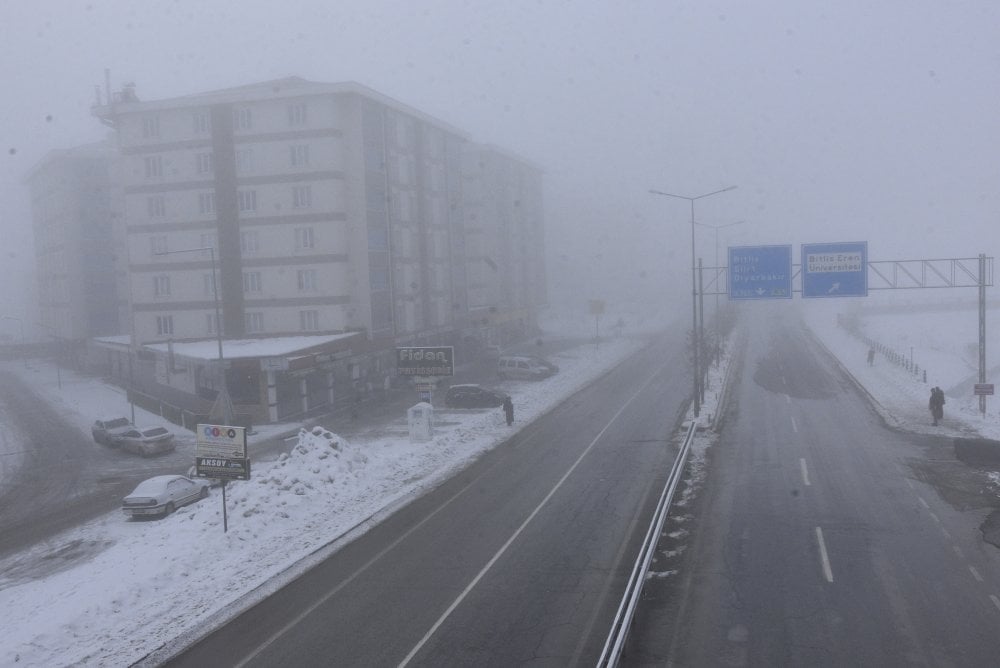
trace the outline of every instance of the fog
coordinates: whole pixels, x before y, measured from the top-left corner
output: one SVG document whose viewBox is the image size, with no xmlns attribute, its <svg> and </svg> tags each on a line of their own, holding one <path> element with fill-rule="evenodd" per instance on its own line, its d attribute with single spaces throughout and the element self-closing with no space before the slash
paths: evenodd
<svg viewBox="0 0 1000 668">
<path fill-rule="evenodd" d="M 796 0 L 757 2 L 432 2 L 374 0 L 228 4 L 166 0 L 45 3 L 11 0 L 1 8 L 6 38 L 0 45 L 4 155 L 0 172 L 3 285 L 0 313 L 27 313 L 33 288 L 30 209 L 23 177 L 48 151 L 101 139 L 106 131 L 89 112 L 107 67 L 115 89 L 134 81 L 140 99 L 158 99 L 294 75 L 321 82 L 356 81 L 458 127 L 477 141 L 496 144 L 544 168 L 549 289 L 554 304 L 588 296 L 672 304 L 689 295 L 691 227 L 688 202 L 649 194 L 651 188 L 692 197 L 734 185 L 738 189 L 697 201 L 696 220 L 710 226 L 746 221 L 719 231 L 719 246 L 867 240 L 870 260 L 997 255 L 1000 202 L 1000 6 L 991 0 L 956 3 L 906 1 L 803 3 Z M 714 265 L 715 234 L 698 228 L 698 255 Z"/>
</svg>

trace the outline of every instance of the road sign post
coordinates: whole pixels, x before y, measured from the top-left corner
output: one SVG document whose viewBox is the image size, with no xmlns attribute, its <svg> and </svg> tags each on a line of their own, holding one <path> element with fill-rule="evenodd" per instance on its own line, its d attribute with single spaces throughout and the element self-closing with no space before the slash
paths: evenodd
<svg viewBox="0 0 1000 668">
<path fill-rule="evenodd" d="M 729 247 L 729 267 L 728 298 L 733 300 L 792 299 L 792 245 L 772 245 L 765 246 Z"/>
<path fill-rule="evenodd" d="M 868 257 L 867 242 L 843 242 L 835 243 L 801 244 L 802 298 L 861 297 L 867 296 L 868 292 L 867 274 L 868 270 Z"/>
</svg>

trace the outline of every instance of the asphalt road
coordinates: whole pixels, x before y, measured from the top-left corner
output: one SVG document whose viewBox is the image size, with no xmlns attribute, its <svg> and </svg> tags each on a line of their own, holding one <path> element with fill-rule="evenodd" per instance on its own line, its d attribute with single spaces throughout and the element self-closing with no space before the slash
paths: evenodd
<svg viewBox="0 0 1000 668">
<path fill-rule="evenodd" d="M 862 395 L 783 307 L 748 312 L 750 338 L 720 442 L 711 449 L 707 478 L 685 526 L 691 537 L 660 549 L 683 550 L 674 560 L 677 576 L 649 582 L 624 665 L 729 666 L 997 666 L 1000 647 L 1000 551 L 983 541 L 978 527 L 987 511 L 948 502 L 947 485 L 931 486 L 920 473 L 922 456 L 941 447 L 932 439 L 895 432 L 883 425 Z"/>
<path fill-rule="evenodd" d="M 587 665 L 597 660 L 643 531 L 677 450 L 669 441 L 688 399 L 681 335 L 634 356 L 444 484 L 404 508 L 295 581 L 203 639 L 168 664 L 178 666 L 228 665 L 361 666 L 415 665 Z"/>
</svg>

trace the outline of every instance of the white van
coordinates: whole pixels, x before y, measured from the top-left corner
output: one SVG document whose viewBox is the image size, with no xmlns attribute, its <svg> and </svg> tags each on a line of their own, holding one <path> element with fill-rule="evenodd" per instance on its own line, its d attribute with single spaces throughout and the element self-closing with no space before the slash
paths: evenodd
<svg viewBox="0 0 1000 668">
<path fill-rule="evenodd" d="M 522 356 L 502 355 L 498 360 L 498 374 L 501 379 L 535 380 L 546 378 L 558 372 L 558 366 L 540 357 L 528 356 Z"/>
</svg>

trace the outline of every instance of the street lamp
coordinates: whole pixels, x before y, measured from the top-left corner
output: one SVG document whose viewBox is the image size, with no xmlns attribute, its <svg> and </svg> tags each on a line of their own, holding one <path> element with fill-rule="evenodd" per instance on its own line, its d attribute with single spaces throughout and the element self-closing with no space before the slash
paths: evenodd
<svg viewBox="0 0 1000 668">
<path fill-rule="evenodd" d="M 25 369 L 28 367 L 27 362 L 27 348 L 24 325 L 24 321 L 20 318 L 3 315 L 5 316 L 0 316 L 0 318 L 19 322 L 22 347 L 22 358 Z"/>
<path fill-rule="evenodd" d="M 697 270 L 695 262 L 695 201 L 735 189 L 738 187 L 734 185 L 726 188 L 695 196 L 687 196 L 650 189 L 649 193 L 686 200 L 690 203 L 691 219 L 691 254 L 692 288 L 692 312 L 693 316 L 692 335 L 694 346 L 693 363 L 694 416 L 699 417 L 702 397 L 702 389 L 700 366 L 700 353 L 699 349 L 700 343 L 698 328 L 698 309 Z"/>
<path fill-rule="evenodd" d="M 721 364 L 721 329 L 719 319 L 719 292 L 718 279 L 720 266 L 719 263 L 719 230 L 744 223 L 746 221 L 741 220 L 735 222 L 719 225 L 713 225 L 702 223 L 695 223 L 696 225 L 714 230 L 715 236 L 715 260 L 716 280 L 715 309 L 714 316 L 716 332 L 716 364 Z"/>
<path fill-rule="evenodd" d="M 215 326 L 218 350 L 218 359 L 220 378 L 220 390 L 223 395 L 222 407 L 224 423 L 228 425 L 233 423 L 232 408 L 227 385 L 227 381 L 224 364 L 220 307 L 216 275 L 216 267 L 214 247 L 201 247 L 197 248 L 155 252 L 154 255 L 163 256 L 172 254 L 208 251 L 210 255 L 212 274 L 212 281 L 215 315 Z"/>
</svg>

